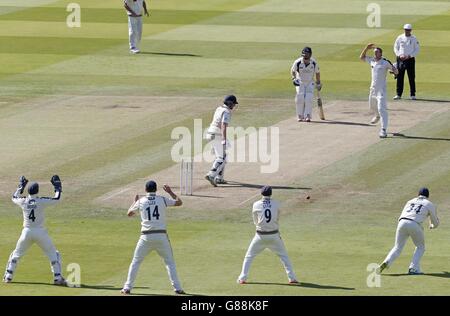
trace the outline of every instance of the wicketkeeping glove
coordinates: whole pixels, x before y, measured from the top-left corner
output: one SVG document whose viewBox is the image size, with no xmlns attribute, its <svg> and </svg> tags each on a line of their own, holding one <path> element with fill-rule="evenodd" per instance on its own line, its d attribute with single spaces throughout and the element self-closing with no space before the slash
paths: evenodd
<svg viewBox="0 0 450 316">
<path fill-rule="evenodd" d="M 62 184 L 60 179 L 58 175 L 53 175 L 50 181 L 54 187 L 55 192 L 57 191 L 62 192 Z"/>
<path fill-rule="evenodd" d="M 28 180 L 24 177 L 26 176 L 22 176 L 19 178 L 19 182 L 18 189 L 20 189 L 20 194 L 22 194 L 28 182 Z"/>
</svg>

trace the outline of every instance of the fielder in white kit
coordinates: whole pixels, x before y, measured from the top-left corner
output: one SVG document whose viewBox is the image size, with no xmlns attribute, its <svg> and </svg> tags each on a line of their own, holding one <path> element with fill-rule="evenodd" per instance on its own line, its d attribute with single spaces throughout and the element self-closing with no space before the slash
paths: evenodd
<svg viewBox="0 0 450 316">
<path fill-rule="evenodd" d="M 136 211 L 139 211 L 141 216 L 141 236 L 137 244 L 132 261 L 129 268 L 128 276 L 121 293 L 127 295 L 131 293 L 140 265 L 144 259 L 151 251 L 155 250 L 165 263 L 169 278 L 176 294 L 185 294 L 178 278 L 172 250 L 166 229 L 166 208 L 172 206 L 178 206 L 182 205 L 182 201 L 171 189 L 167 184 L 163 186 L 164 191 L 168 193 L 173 199 L 170 199 L 156 194 L 157 188 L 157 183 L 151 180 L 146 183 L 145 188 L 147 195 L 141 198 L 137 195 L 133 204 L 126 214 L 131 217 L 135 215 Z"/>
<path fill-rule="evenodd" d="M 278 223 L 279 215 L 279 202 L 271 198 L 272 194 L 272 188 L 269 186 L 264 186 L 261 190 L 262 199 L 254 203 L 252 212 L 254 224 L 256 225 L 256 234 L 251 242 L 244 259 L 241 273 L 238 278 L 237 282 L 240 284 L 246 284 L 251 264 L 255 257 L 260 253 L 267 248 L 278 255 L 282 262 L 288 277 L 289 283 L 294 284 L 298 283 L 297 278 L 294 272 L 285 247 L 280 235 Z"/>
<path fill-rule="evenodd" d="M 397 257 L 401 254 L 402 250 L 405 245 L 408 238 L 411 237 L 416 247 L 409 267 L 408 274 L 423 274 L 420 268 L 420 262 L 425 250 L 425 244 L 422 224 L 429 216 L 430 223 L 429 228 L 434 229 L 438 227 L 439 221 L 435 205 L 429 200 L 429 190 L 426 188 L 421 188 L 417 197 L 407 202 L 400 216 L 396 234 L 395 245 L 380 266 L 378 270 L 380 274 L 385 269 L 391 266 Z"/>
<path fill-rule="evenodd" d="M 312 57 L 312 49 L 308 47 L 303 48 L 301 57 L 295 60 L 291 68 L 292 81 L 296 89 L 296 94 L 295 101 L 296 105 L 297 119 L 299 122 L 303 121 L 310 122 L 312 117 L 312 111 L 314 92 L 315 86 L 320 91 L 322 86 L 320 80 L 320 70 L 317 61 Z M 316 81 L 314 84 L 314 74 L 316 77 Z"/>
<path fill-rule="evenodd" d="M 223 105 L 217 107 L 214 114 L 212 121 L 208 129 L 206 138 L 211 141 L 215 156 L 216 157 L 210 170 L 205 176 L 205 179 L 209 181 L 211 185 L 215 186 L 226 183 L 224 179 L 224 173 L 226 162 L 227 164 L 226 150 L 229 145 L 227 138 L 227 129 L 231 120 L 231 113 L 232 111 L 238 103 L 237 98 L 233 95 L 229 95 L 224 98 Z"/>
<path fill-rule="evenodd" d="M 32 183 L 28 188 L 28 197 L 21 196 L 28 182 L 28 180 L 23 176 L 20 178 L 18 187 L 12 198 L 13 202 L 22 208 L 23 214 L 23 229 L 15 249 L 11 254 L 9 258 L 3 280 L 6 283 L 11 283 L 20 258 L 24 256 L 27 250 L 35 243 L 44 251 L 51 263 L 51 268 L 54 278 L 54 284 L 59 285 L 66 286 L 67 284 L 62 274 L 61 261 L 61 256 L 53 244 L 44 225 L 45 220 L 44 207 L 55 204 L 60 201 L 62 186 L 60 178 L 55 174 L 51 179 L 55 192 L 55 197 L 38 197 L 39 189 L 38 183 Z"/>
<path fill-rule="evenodd" d="M 390 61 L 382 57 L 382 49 L 370 43 L 363 50 L 360 55 L 360 60 L 368 63 L 371 67 L 371 77 L 372 77 L 369 96 L 369 106 L 370 110 L 376 113 L 371 122 L 372 124 L 376 124 L 381 118 L 381 128 L 379 134 L 380 138 L 387 138 L 388 116 L 386 96 L 387 98 L 386 86 L 386 77 L 388 69 L 392 73 L 396 75 L 398 74 L 398 70 L 393 65 Z M 370 57 L 366 56 L 367 50 L 374 48 L 374 57 Z"/>
<path fill-rule="evenodd" d="M 143 0 L 124 0 L 124 8 L 126 9 L 128 17 L 129 36 L 130 52 L 133 54 L 141 53 L 139 47 L 142 35 L 142 10 L 146 16 L 150 16 L 147 10 L 146 2 Z"/>
</svg>

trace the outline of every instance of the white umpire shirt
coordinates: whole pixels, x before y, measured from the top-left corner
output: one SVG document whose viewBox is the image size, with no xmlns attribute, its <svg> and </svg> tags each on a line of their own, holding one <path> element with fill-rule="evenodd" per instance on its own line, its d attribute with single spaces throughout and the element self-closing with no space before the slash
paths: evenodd
<svg viewBox="0 0 450 316">
<path fill-rule="evenodd" d="M 124 0 L 124 4 L 125 2 L 131 10 L 132 9 L 137 15 L 142 15 L 143 9 L 143 4 L 144 0 Z M 130 17 L 131 15 L 131 13 L 127 11 L 127 13 Z"/>
<path fill-rule="evenodd" d="M 414 35 L 408 37 L 404 35 L 406 34 L 402 34 L 397 37 L 397 38 L 394 44 L 394 52 L 396 56 L 404 55 L 408 55 L 412 57 L 416 57 L 419 52 L 420 48 L 419 43 L 417 39 Z"/>
<path fill-rule="evenodd" d="M 435 228 L 439 225 L 439 220 L 437 216 L 436 208 L 433 203 L 423 196 L 420 196 L 415 198 L 408 201 L 405 206 L 399 218 L 399 220 L 402 218 L 407 218 L 421 224 L 425 221 L 428 216 L 430 216 L 431 221 Z"/>
</svg>

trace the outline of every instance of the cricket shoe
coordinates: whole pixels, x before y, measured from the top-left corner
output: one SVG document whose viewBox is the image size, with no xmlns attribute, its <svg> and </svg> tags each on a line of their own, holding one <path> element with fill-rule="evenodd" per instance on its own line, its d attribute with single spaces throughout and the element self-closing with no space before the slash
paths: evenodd
<svg viewBox="0 0 450 316">
<path fill-rule="evenodd" d="M 217 187 L 217 185 L 214 178 L 211 176 L 207 174 L 206 176 L 205 174 L 205 179 L 210 182 L 211 185 L 215 187 Z"/>
<path fill-rule="evenodd" d="M 387 268 L 387 264 L 388 263 L 384 262 L 377 268 L 377 271 L 376 269 L 377 274 L 381 274 L 383 270 L 385 270 Z"/>
<path fill-rule="evenodd" d="M 126 288 L 124 288 L 119 292 L 123 295 L 131 295 L 131 290 Z"/>
<path fill-rule="evenodd" d="M 289 284 L 299 284 L 300 282 L 298 280 L 294 279 L 293 280 L 289 280 Z"/>
<path fill-rule="evenodd" d="M 379 123 L 377 122 L 380 120 L 380 116 L 376 115 L 378 116 L 374 116 L 371 121 L 370 123 L 373 124 Z"/>
<path fill-rule="evenodd" d="M 54 285 L 63 286 L 67 286 L 67 281 L 63 278 L 58 279 L 54 280 Z"/>
<path fill-rule="evenodd" d="M 409 268 L 408 273 L 410 275 L 423 275 L 424 273 L 419 270 L 413 268 Z"/>
<path fill-rule="evenodd" d="M 138 49 L 131 49 L 130 52 L 132 54 L 139 54 L 140 52 L 140 50 Z"/>
<path fill-rule="evenodd" d="M 227 184 L 228 182 L 222 178 L 215 178 L 215 180 L 214 180 L 216 184 Z"/>
<path fill-rule="evenodd" d="M 12 276 L 10 275 L 5 274 L 3 278 L 3 282 L 6 283 L 11 283 L 12 281 Z"/>
<path fill-rule="evenodd" d="M 174 290 L 175 294 L 179 294 L 180 295 L 186 294 L 186 292 L 181 289 L 177 290 Z"/>
<path fill-rule="evenodd" d="M 416 100 L 416 96 L 411 96 L 410 99 L 412 100 Z"/>
<path fill-rule="evenodd" d="M 305 122 L 311 122 L 311 119 L 309 115 L 307 115 L 305 119 Z"/>
<path fill-rule="evenodd" d="M 303 117 L 299 115 L 297 121 L 300 122 L 304 120 L 304 118 Z"/>
<path fill-rule="evenodd" d="M 397 95 L 393 97 L 393 100 L 400 100 L 401 98 L 401 96 Z"/>
<path fill-rule="evenodd" d="M 237 282 L 239 284 L 246 284 L 247 283 L 246 280 L 238 279 Z"/>
<path fill-rule="evenodd" d="M 382 138 L 387 138 L 387 133 L 385 129 L 381 129 L 379 133 L 379 137 Z"/>
</svg>

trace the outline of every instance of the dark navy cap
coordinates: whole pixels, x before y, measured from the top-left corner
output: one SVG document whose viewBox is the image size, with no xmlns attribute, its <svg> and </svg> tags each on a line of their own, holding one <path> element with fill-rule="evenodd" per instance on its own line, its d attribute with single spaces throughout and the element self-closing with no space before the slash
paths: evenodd
<svg viewBox="0 0 450 316">
<path fill-rule="evenodd" d="M 156 192 L 157 190 L 157 185 L 155 181 L 151 180 L 147 182 L 145 186 L 146 192 Z"/>
<path fill-rule="evenodd" d="M 419 190 L 419 195 L 424 196 L 428 198 L 429 196 L 429 192 L 428 188 L 424 187 Z"/>
<path fill-rule="evenodd" d="M 238 102 L 236 96 L 232 95 L 227 95 L 229 96 L 226 96 L 224 100 L 224 104 L 230 103 L 230 102 L 234 104 L 238 104 Z"/>
<path fill-rule="evenodd" d="M 272 187 L 270 186 L 265 186 L 263 187 L 262 187 L 261 191 L 261 195 L 266 196 L 271 196 L 272 194 Z"/>
<path fill-rule="evenodd" d="M 31 184 L 28 188 L 28 192 L 30 195 L 34 195 L 38 193 L 39 191 L 39 184 L 35 182 Z"/>
</svg>

